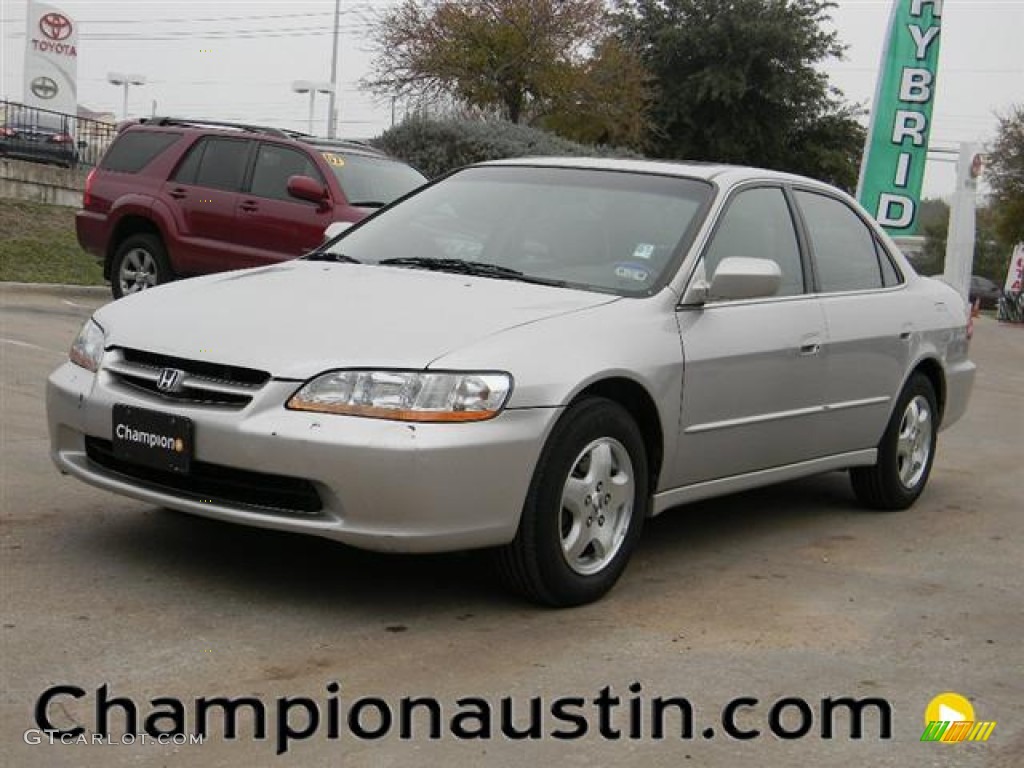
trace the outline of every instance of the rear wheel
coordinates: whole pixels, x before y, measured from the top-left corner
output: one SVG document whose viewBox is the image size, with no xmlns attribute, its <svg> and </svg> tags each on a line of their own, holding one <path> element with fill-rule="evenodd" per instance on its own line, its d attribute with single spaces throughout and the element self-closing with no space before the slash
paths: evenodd
<svg viewBox="0 0 1024 768">
<path fill-rule="evenodd" d="M 636 423 L 620 405 L 602 398 L 592 398 L 573 406 L 556 425 L 536 468 L 515 540 L 496 554 L 500 574 L 511 587 L 534 601 L 554 606 L 572 606 L 594 601 L 611 589 L 623 571 L 639 537 L 647 511 L 649 494 L 647 460 L 643 440 Z"/>
<path fill-rule="evenodd" d="M 938 422 L 935 392 L 931 383 L 923 374 L 914 374 L 906 385 L 897 403 L 878 449 L 877 463 L 871 467 L 853 468 L 850 473 L 853 489 L 859 500 L 868 507 L 883 510 L 896 510 L 909 508 L 923 491 L 929 477 L 936 449 Z"/>
<path fill-rule="evenodd" d="M 111 280 L 112 292 L 115 299 L 160 285 L 173 280 L 174 276 L 167 260 L 166 251 L 159 237 L 151 234 L 137 234 L 127 237 L 118 247 L 111 267 Z"/>
</svg>

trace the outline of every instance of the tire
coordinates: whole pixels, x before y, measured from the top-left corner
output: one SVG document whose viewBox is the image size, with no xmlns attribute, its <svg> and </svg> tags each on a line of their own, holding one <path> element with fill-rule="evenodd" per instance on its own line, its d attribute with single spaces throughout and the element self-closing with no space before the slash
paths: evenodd
<svg viewBox="0 0 1024 768">
<path fill-rule="evenodd" d="M 933 464 L 936 448 L 939 419 L 934 387 L 924 375 L 916 373 L 908 381 L 897 402 L 878 448 L 878 458 L 875 466 L 850 469 L 850 474 L 853 490 L 859 501 L 869 508 L 880 510 L 902 510 L 912 505 L 924 490 Z"/>
<path fill-rule="evenodd" d="M 639 537 L 649 506 L 649 473 L 644 443 L 637 424 L 620 405 L 604 398 L 590 398 L 570 407 L 553 429 L 535 470 L 514 542 L 497 551 L 495 557 L 499 575 L 510 588 L 536 602 L 559 608 L 593 602 L 608 592 L 622 574 Z"/>
<path fill-rule="evenodd" d="M 159 237 L 151 234 L 136 234 L 128 237 L 119 244 L 112 263 L 110 276 L 112 292 L 115 299 L 169 282 L 175 278 L 167 259 L 166 250 Z"/>
</svg>

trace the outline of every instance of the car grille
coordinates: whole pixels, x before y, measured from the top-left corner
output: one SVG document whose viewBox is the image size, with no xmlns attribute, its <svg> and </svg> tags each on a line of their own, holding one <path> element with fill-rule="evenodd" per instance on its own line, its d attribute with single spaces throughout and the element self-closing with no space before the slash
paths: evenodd
<svg viewBox="0 0 1024 768">
<path fill-rule="evenodd" d="M 241 408 L 248 404 L 271 377 L 268 372 L 248 368 L 180 358 L 132 349 L 118 348 L 110 351 L 102 367 L 124 386 L 167 400 L 204 405 L 211 405 Z M 165 368 L 183 371 L 179 384 L 173 391 L 160 391 L 158 382 Z"/>
<path fill-rule="evenodd" d="M 216 464 L 196 461 L 191 462 L 189 474 L 183 475 L 134 464 L 114 456 L 112 442 L 92 437 L 85 437 L 86 454 L 92 462 L 109 471 L 130 479 L 149 489 L 168 493 L 192 500 L 243 508 L 257 512 L 285 513 L 292 515 L 315 516 L 322 510 L 322 501 L 313 483 L 304 479 L 243 470 Z"/>
</svg>

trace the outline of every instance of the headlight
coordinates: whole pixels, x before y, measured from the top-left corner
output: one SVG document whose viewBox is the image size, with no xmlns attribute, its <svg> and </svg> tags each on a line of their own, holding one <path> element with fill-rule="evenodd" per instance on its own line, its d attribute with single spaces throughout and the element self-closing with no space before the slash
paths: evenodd
<svg viewBox="0 0 1024 768">
<path fill-rule="evenodd" d="M 343 370 L 323 374 L 305 384 L 288 402 L 288 409 L 417 422 L 464 422 L 490 419 L 498 414 L 507 401 L 512 388 L 512 377 L 505 373 L 388 371 Z"/>
<path fill-rule="evenodd" d="M 69 357 L 72 362 L 86 369 L 94 372 L 98 370 L 103 355 L 105 338 L 103 329 L 93 320 L 89 319 L 83 326 L 71 347 Z"/>
</svg>

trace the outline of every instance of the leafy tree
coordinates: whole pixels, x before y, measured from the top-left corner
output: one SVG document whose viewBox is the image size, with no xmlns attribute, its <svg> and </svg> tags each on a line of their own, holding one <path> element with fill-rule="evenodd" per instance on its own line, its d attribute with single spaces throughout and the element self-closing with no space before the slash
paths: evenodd
<svg viewBox="0 0 1024 768">
<path fill-rule="evenodd" d="M 658 88 L 650 116 L 655 127 L 654 148 L 658 156 L 739 163 L 805 173 L 850 189 L 854 188 L 865 135 L 856 118 L 859 110 L 846 104 L 817 66 L 826 60 L 841 57 L 844 49 L 835 32 L 824 29 L 834 3 L 819 0 L 620 0 L 617 18 L 625 44 L 638 52 Z"/>
<path fill-rule="evenodd" d="M 1010 251 L 1016 243 L 1024 242 L 1024 104 L 1012 108 L 1009 115 L 1000 118 L 997 137 L 988 154 L 988 166 L 985 173 L 992 190 L 992 203 L 995 231 L 1004 249 Z"/>
<path fill-rule="evenodd" d="M 643 117 L 649 96 L 646 73 L 632 54 L 610 38 L 611 23 L 602 0 L 407 0 L 380 17 L 372 39 L 376 54 L 371 77 L 364 84 L 378 94 L 424 99 L 451 96 L 472 107 L 492 110 L 511 122 L 539 122 L 573 138 L 639 144 L 647 130 Z"/>
<path fill-rule="evenodd" d="M 533 127 L 497 120 L 461 119 L 457 118 L 435 119 L 413 116 L 388 130 L 373 141 L 375 145 L 418 168 L 429 177 L 435 177 L 462 166 L 476 162 L 511 157 L 554 155 L 571 156 L 604 155 L 622 157 L 636 157 L 635 153 L 620 148 L 598 147 L 581 144 Z"/>
</svg>

